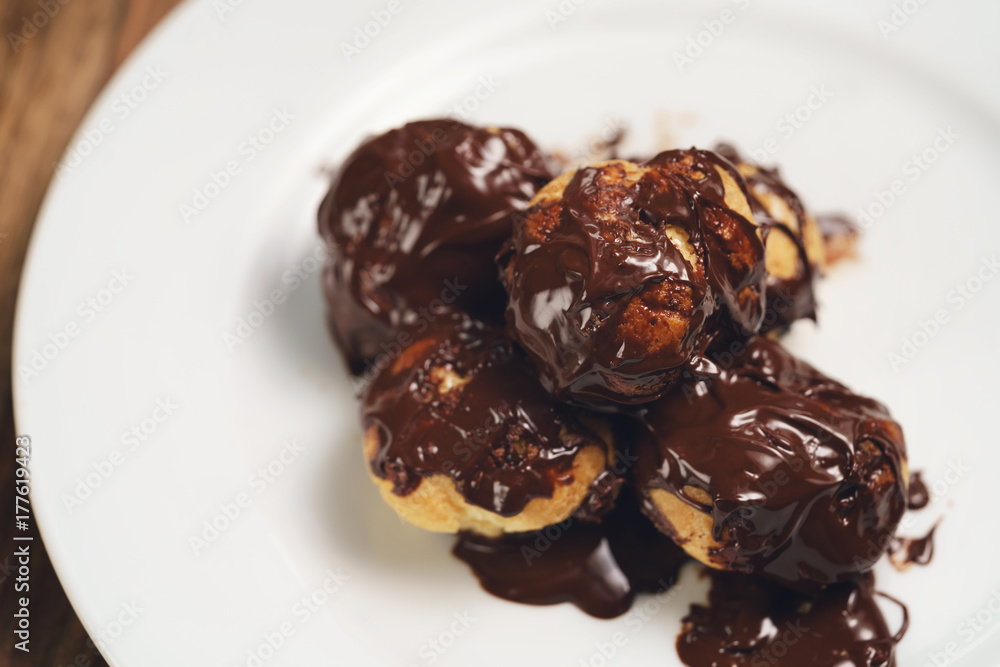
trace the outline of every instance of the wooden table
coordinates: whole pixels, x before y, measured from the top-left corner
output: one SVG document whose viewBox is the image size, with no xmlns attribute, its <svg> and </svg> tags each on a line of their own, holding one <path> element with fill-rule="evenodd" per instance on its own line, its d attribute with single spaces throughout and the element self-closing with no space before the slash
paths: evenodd
<svg viewBox="0 0 1000 667">
<path fill-rule="evenodd" d="M 0 25 L 4 38 L 0 48 L 0 350 L 0 373 L 3 379 L 0 397 L 0 426 L 5 450 L 0 465 L 0 500 L 4 541 L 0 557 L 0 627 L 0 664 L 86 667 L 107 665 L 92 645 L 68 601 L 42 547 L 33 521 L 31 534 L 35 535 L 30 577 L 30 655 L 14 649 L 13 618 L 16 597 L 25 594 L 14 592 L 17 565 L 14 553 L 14 436 L 10 381 L 12 327 L 19 280 L 30 233 L 56 163 L 88 108 L 108 79 L 142 38 L 180 0 L 1 0 Z"/>
</svg>

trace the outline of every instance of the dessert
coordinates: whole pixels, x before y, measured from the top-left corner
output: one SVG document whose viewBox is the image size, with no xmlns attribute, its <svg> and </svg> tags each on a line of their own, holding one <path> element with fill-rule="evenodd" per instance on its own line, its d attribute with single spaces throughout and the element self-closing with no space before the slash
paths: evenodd
<svg viewBox="0 0 1000 667">
<path fill-rule="evenodd" d="M 825 245 L 817 220 L 807 212 L 800 198 L 781 178 L 777 169 L 768 169 L 748 162 L 729 144 L 721 144 L 715 149 L 734 164 L 747 183 L 751 208 L 758 223 L 764 231 L 766 267 L 767 271 L 766 289 L 767 311 L 762 323 L 761 332 L 786 329 L 793 321 L 804 318 L 815 319 L 814 275 L 825 263 Z"/>
<path fill-rule="evenodd" d="M 820 269 L 852 251 L 857 229 L 836 216 L 813 218 L 775 170 L 749 164 L 733 148 L 670 150 L 642 162 L 614 159 L 576 167 L 552 179 L 548 160 L 522 132 L 440 120 L 411 123 L 364 142 L 342 166 L 320 210 L 320 231 L 332 247 L 324 278 L 330 330 L 357 373 L 366 365 L 371 378 L 362 395 L 363 452 L 367 471 L 385 501 L 404 519 L 427 530 L 457 534 L 453 554 L 468 564 L 487 592 L 528 605 L 571 602 L 593 617 L 610 618 L 627 612 L 639 593 L 670 594 L 684 564 L 700 560 L 712 582 L 708 605 L 693 605 L 677 638 L 678 656 L 691 667 L 757 665 L 890 667 L 907 623 L 893 634 L 876 603 L 872 566 L 886 551 L 899 568 L 928 561 L 933 553 L 933 532 L 919 539 L 896 536 L 902 512 L 926 506 L 931 496 L 917 473 L 910 477 L 902 431 L 882 404 L 854 393 L 785 351 L 776 340 L 795 320 L 815 317 L 814 281 Z"/>
<path fill-rule="evenodd" d="M 372 477 L 388 504 L 405 520 L 431 531 L 455 533 L 462 529 L 488 535 L 535 530 L 574 517 L 592 519 L 610 508 L 619 484 L 610 466 L 614 463 L 613 437 L 608 421 L 556 402 L 543 390 L 531 368 L 503 336 L 501 331 L 462 317 L 453 317 L 416 334 L 400 356 L 376 376 L 364 393 L 362 408 L 365 457 Z"/>
<path fill-rule="evenodd" d="M 764 254 L 760 233 L 750 210 L 743 181 L 732 165 L 712 152 L 693 150 L 664 152 L 641 164 L 614 160 L 566 172 L 538 191 L 525 215 L 516 221 L 511 242 L 499 258 L 507 294 L 507 323 L 510 336 L 523 347 L 537 367 L 545 387 L 560 399 L 596 406 L 643 403 L 661 396 L 686 371 L 699 370 L 702 354 L 716 335 L 729 329 L 756 332 L 764 311 Z"/>
<path fill-rule="evenodd" d="M 330 250 L 322 278 L 331 332 L 355 374 L 393 342 L 401 327 L 419 321 L 429 321 L 454 308 L 499 321 L 502 317 L 503 292 L 498 283 L 493 258 L 502 243 L 509 237 L 512 214 L 523 209 L 539 187 L 551 179 L 541 152 L 521 131 L 503 128 L 478 128 L 451 119 L 412 122 L 365 141 L 341 165 L 319 210 L 319 229 Z"/>
<path fill-rule="evenodd" d="M 644 511 L 692 556 L 710 567 L 766 576 L 789 586 L 836 583 L 868 570 L 885 551 L 906 508 L 908 475 L 902 431 L 881 404 L 857 395 L 786 352 L 776 343 L 761 337 L 751 340 L 716 380 L 690 380 L 676 392 L 649 406 L 641 418 L 648 430 L 639 446 L 635 480 L 644 496 Z"/>
</svg>

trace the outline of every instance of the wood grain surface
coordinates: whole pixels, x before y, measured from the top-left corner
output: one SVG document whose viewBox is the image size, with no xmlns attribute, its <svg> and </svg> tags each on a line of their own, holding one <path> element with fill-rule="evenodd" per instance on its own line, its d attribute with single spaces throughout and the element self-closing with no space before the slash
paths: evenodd
<svg viewBox="0 0 1000 667">
<path fill-rule="evenodd" d="M 4 446 L 0 472 L 0 499 L 3 545 L 0 554 L 0 627 L 0 665 L 21 665 L 90 667 L 106 665 L 76 617 L 49 562 L 33 520 L 31 531 L 19 535 L 33 535 L 29 580 L 30 654 L 15 649 L 14 618 L 16 599 L 27 593 L 14 591 L 18 566 L 14 555 L 15 433 L 11 399 L 11 336 L 20 275 L 29 238 L 43 198 L 64 149 L 89 106 L 122 61 L 178 0 L 1 0 L 0 23 L 4 39 L 0 47 L 0 351 L 0 387 L 0 426 Z"/>
</svg>

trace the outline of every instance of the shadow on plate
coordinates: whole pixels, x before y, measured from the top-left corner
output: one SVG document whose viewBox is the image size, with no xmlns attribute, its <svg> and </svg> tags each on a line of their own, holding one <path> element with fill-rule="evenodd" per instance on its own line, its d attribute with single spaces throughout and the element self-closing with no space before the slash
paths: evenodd
<svg viewBox="0 0 1000 667">
<path fill-rule="evenodd" d="M 318 405 L 332 405 L 350 421 L 350 427 L 336 427 L 332 419 L 328 433 L 318 435 L 317 441 L 326 443 L 323 467 L 326 482 L 313 500 L 325 542 L 334 553 L 364 562 L 367 567 L 384 566 L 387 572 L 425 581 L 447 572 L 451 578 L 456 568 L 464 567 L 449 554 L 453 537 L 428 532 L 414 527 L 400 519 L 383 501 L 366 472 L 362 453 L 361 430 L 355 386 L 347 373 L 345 364 L 334 346 L 326 327 L 319 271 L 315 271 L 299 288 L 290 292 L 287 301 L 272 315 L 281 355 L 287 355 L 287 363 L 306 368 L 310 376 L 319 379 Z M 307 248 L 300 257 L 310 256 Z"/>
</svg>

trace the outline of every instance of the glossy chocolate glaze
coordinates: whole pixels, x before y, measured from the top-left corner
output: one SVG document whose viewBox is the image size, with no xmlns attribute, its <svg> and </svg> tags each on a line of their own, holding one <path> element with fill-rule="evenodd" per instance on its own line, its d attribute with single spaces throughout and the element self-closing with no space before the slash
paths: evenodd
<svg viewBox="0 0 1000 667">
<path fill-rule="evenodd" d="M 541 153 L 529 138 L 518 130 L 474 127 L 451 119 L 413 122 L 365 141 L 341 166 L 319 210 L 319 231 L 332 250 L 323 274 L 329 327 L 356 374 L 381 351 L 380 345 L 391 344 L 401 327 L 428 318 L 427 311 L 455 306 L 500 323 L 504 298 L 492 260 L 501 244 L 510 236 L 511 214 L 523 210 L 538 188 L 551 178 Z"/>
<path fill-rule="evenodd" d="M 930 494 L 928 488 L 924 482 L 920 471 L 916 471 L 910 474 L 908 489 L 908 500 L 907 505 L 909 510 L 917 510 L 922 509 L 928 505 L 930 501 Z"/>
<path fill-rule="evenodd" d="M 813 594 L 798 593 L 760 578 L 728 572 L 711 572 L 712 583 L 708 606 L 693 605 L 677 641 L 677 649 L 682 662 L 691 667 L 833 667 L 891 667 L 895 665 L 894 650 L 906 629 L 905 608 L 903 626 L 896 634 L 891 631 L 875 600 L 874 583 L 871 574 L 830 586 Z"/>
<path fill-rule="evenodd" d="M 538 366 L 544 385 L 560 398 L 592 405 L 645 402 L 659 396 L 689 367 L 698 367 L 700 355 L 715 335 L 732 323 L 748 332 L 756 331 L 763 315 L 763 247 L 754 224 L 724 204 L 725 186 L 720 169 L 742 188 L 742 179 L 730 164 L 712 152 L 693 150 L 663 152 L 640 166 L 647 171 L 633 184 L 624 183 L 625 171 L 621 163 L 577 169 L 558 201 L 540 201 L 515 222 L 512 242 L 500 258 L 508 294 L 507 328 Z M 680 230 L 693 248 L 699 266 L 693 266 L 668 237 L 669 230 Z M 685 324 L 667 327 L 666 313 L 682 319 Z"/>
<path fill-rule="evenodd" d="M 570 602 L 594 617 L 611 618 L 625 613 L 639 592 L 658 593 L 669 590 L 675 582 L 680 566 L 689 559 L 686 554 L 642 516 L 631 494 L 623 492 L 612 511 L 599 523 L 585 523 L 572 519 L 536 532 L 488 538 L 471 533 L 460 534 L 453 549 L 454 555 L 469 565 L 485 590 L 501 598 L 526 604 L 543 605 Z"/>
<path fill-rule="evenodd" d="M 804 205 L 796 193 L 787 186 L 776 168 L 771 169 L 755 166 L 756 172 L 745 177 L 750 195 L 751 208 L 755 218 L 764 231 L 765 241 L 770 234 L 782 234 L 794 243 L 798 253 L 797 272 L 793 278 L 780 278 L 769 274 L 766 283 L 767 312 L 761 328 L 761 332 L 787 329 L 794 320 L 806 318 L 816 320 L 816 304 L 814 292 L 814 269 L 806 253 L 803 236 L 807 221 L 807 215 Z M 798 226 L 797 230 L 777 220 L 763 204 L 760 197 L 761 193 L 773 195 L 782 200 L 795 216 Z M 733 146 L 720 143 L 714 150 L 735 164 L 747 163 Z"/>
<path fill-rule="evenodd" d="M 374 425 L 378 432 L 378 449 L 370 465 L 375 475 L 392 482 L 394 492 L 404 496 L 417 490 L 423 477 L 441 473 L 452 478 L 459 493 L 469 503 L 504 516 L 518 515 L 532 498 L 550 498 L 557 485 L 573 483 L 571 466 L 578 453 L 591 445 L 607 450 L 604 440 L 582 422 L 579 410 L 555 402 L 542 388 L 529 364 L 515 351 L 499 330 L 465 318 L 454 318 L 412 335 L 412 340 L 396 363 L 378 374 L 363 395 L 362 422 L 366 432 Z M 598 515 L 610 506 L 619 484 L 615 476 L 606 473 L 595 480 L 581 510 L 587 517 Z M 453 381 L 456 387 L 443 393 L 441 387 Z"/>
<path fill-rule="evenodd" d="M 841 581 L 870 568 L 885 550 L 906 507 L 905 448 L 901 430 L 880 403 L 857 395 L 789 354 L 776 343 L 761 337 L 752 339 L 715 381 L 688 381 L 643 412 L 649 435 L 639 448 L 635 472 L 639 488 L 648 494 L 652 488 L 663 488 L 691 506 L 712 516 L 712 537 L 721 544 L 710 555 L 719 566 L 739 572 L 760 574 L 794 587 Z M 704 491 L 712 501 L 711 509 L 692 498 L 690 488 Z M 651 515 L 664 529 L 663 516 Z"/>
</svg>

